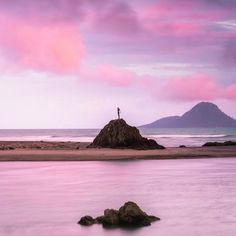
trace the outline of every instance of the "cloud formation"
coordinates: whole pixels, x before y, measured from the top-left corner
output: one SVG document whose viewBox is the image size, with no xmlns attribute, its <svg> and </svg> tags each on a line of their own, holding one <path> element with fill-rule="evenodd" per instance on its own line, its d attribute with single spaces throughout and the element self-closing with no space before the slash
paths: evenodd
<svg viewBox="0 0 236 236">
<path fill-rule="evenodd" d="M 179 78 L 170 78 L 167 83 L 165 87 L 165 90 L 170 98 L 182 100 L 194 100 L 192 101 L 201 100 L 211 100 L 218 96 L 219 94 L 219 89 L 212 78 L 206 75 L 194 75 L 194 76 Z"/>
<path fill-rule="evenodd" d="M 234 84 L 228 82 L 226 78 L 221 78 L 208 75 L 222 71 L 221 75 L 228 74 L 227 67 L 235 68 L 236 52 L 235 48 L 236 32 L 234 25 L 236 17 L 236 2 L 232 0 L 219 0 L 215 1 L 207 0 L 172 0 L 146 1 L 134 0 L 130 1 L 114 0 L 15 0 L 10 1 L 0 0 L 0 50 L 2 54 L 1 60 L 6 60 L 8 64 L 16 65 L 23 70 L 48 71 L 59 75 L 64 74 L 73 75 L 97 83 L 119 88 L 137 87 L 146 93 L 150 93 L 156 89 L 161 91 L 164 83 L 165 93 L 169 98 L 185 101 L 208 100 L 219 98 L 234 99 L 235 95 L 235 89 Z M 186 77 L 184 73 L 176 72 L 176 76 L 163 78 L 162 74 L 155 76 L 150 76 L 148 72 L 144 75 L 125 69 L 125 67 L 144 65 L 148 67 L 150 63 L 173 63 L 193 65 L 187 72 L 192 72 L 192 76 Z M 196 75 L 194 65 L 203 65 L 203 72 Z M 204 65 L 214 64 L 214 68 L 204 68 Z M 215 79 L 221 79 L 222 83 L 218 84 Z M 91 71 L 84 68 L 93 68 Z"/>
<path fill-rule="evenodd" d="M 210 76 L 205 74 L 197 74 L 191 76 L 181 77 L 177 77 L 169 78 L 163 88 L 164 91 L 166 91 L 165 94 L 168 98 L 183 101 L 211 101 L 217 99 L 236 99 L 236 84 L 231 85 L 226 87 L 219 84 Z"/>
<path fill-rule="evenodd" d="M 1 49 L 5 58 L 12 63 L 23 69 L 27 69 L 56 72 L 57 73 L 69 73 L 77 71 L 80 65 L 81 60 L 84 55 L 84 47 L 76 29 L 72 26 L 67 24 L 51 25 L 50 24 L 44 25 L 32 24 L 29 22 L 18 19 L 10 18 L 2 15 L 0 18 L 1 27 L 0 25 L 0 41 Z"/>
<path fill-rule="evenodd" d="M 98 29 L 98 31 L 103 32 L 121 37 L 130 37 L 130 35 L 136 35 L 136 36 L 142 32 L 143 31 L 141 23 L 139 20 L 137 12 L 134 11 L 131 7 L 131 6 L 124 2 L 122 2 L 114 1 L 114 3 L 109 5 L 103 9 L 97 12 L 94 12 L 94 20 L 93 25 L 94 23 L 95 30 Z"/>
<path fill-rule="evenodd" d="M 0 7 L 2 11 L 12 16 L 24 19 L 29 19 L 32 21 L 40 21 L 41 23 L 56 22 L 68 22 L 74 21 L 77 19 L 82 19 L 85 15 L 86 11 L 85 4 L 86 2 L 90 2 L 92 1 L 78 0 L 39 0 L 41 1 L 33 0 L 10 0 L 12 1 L 4 0 L 0 0 Z"/>
<path fill-rule="evenodd" d="M 115 88 L 127 88 L 134 87 L 138 88 L 142 90 L 144 89 L 148 89 L 155 84 L 155 80 L 153 77 L 146 75 L 139 75 L 136 73 L 130 70 L 122 68 L 120 68 L 110 64 L 102 64 L 92 68 L 86 68 L 80 72 L 79 71 L 79 76 L 82 78 L 91 82 L 100 84 Z"/>
<path fill-rule="evenodd" d="M 225 94 L 224 93 L 225 98 L 229 99 L 236 100 L 236 84 L 232 84 L 234 85 L 231 85 L 226 89 Z"/>
</svg>

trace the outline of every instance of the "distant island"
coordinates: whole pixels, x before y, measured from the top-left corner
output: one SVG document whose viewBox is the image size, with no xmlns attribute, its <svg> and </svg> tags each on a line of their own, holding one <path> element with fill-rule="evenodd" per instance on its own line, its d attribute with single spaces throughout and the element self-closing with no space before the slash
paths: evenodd
<svg viewBox="0 0 236 236">
<path fill-rule="evenodd" d="M 207 102 L 201 102 L 194 106 L 192 109 L 185 113 L 181 116 L 172 116 L 163 118 L 155 121 L 149 124 L 143 125 L 139 127 L 141 128 L 216 128 L 220 127 L 221 128 L 225 128 L 236 127 L 236 120 L 232 118 L 220 110 L 217 105 Z"/>
</svg>

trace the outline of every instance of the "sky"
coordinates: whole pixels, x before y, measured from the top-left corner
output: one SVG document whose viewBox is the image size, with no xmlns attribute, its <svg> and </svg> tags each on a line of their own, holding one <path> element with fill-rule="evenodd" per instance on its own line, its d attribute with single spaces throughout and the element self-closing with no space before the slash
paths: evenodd
<svg viewBox="0 0 236 236">
<path fill-rule="evenodd" d="M 116 107 L 121 107 L 121 116 L 129 123 L 133 125 L 145 124 L 166 116 L 182 114 L 200 101 L 209 101 L 215 103 L 226 113 L 236 119 L 236 0 L 132 0 L 128 1 L 112 0 L 0 0 L 0 105 L 1 109 L 0 128 L 100 128 L 110 120 L 117 118 Z"/>
</svg>

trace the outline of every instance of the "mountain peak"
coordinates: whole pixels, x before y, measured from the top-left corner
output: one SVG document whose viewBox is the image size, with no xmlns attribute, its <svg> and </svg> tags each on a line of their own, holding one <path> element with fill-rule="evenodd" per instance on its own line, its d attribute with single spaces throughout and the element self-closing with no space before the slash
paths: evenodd
<svg viewBox="0 0 236 236">
<path fill-rule="evenodd" d="M 218 106 L 212 103 L 208 102 L 201 102 L 197 104 L 193 107 L 193 108 L 185 113 L 184 113 L 182 117 L 185 117 L 190 115 L 192 116 L 196 116 L 204 118 L 204 117 L 214 115 L 224 114 L 219 108 Z"/>
<path fill-rule="evenodd" d="M 209 102 L 201 102 L 197 104 L 190 110 L 199 109 L 211 109 L 220 110 L 218 106 L 216 104 Z"/>
</svg>

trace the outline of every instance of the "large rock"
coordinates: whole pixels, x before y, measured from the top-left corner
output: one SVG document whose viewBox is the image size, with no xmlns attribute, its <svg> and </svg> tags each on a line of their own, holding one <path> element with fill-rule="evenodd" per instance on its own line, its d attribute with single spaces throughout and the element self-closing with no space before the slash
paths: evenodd
<svg viewBox="0 0 236 236">
<path fill-rule="evenodd" d="M 101 224 L 105 227 L 140 227 L 152 225 L 150 224 L 155 221 L 159 220 L 161 219 L 155 216 L 151 216 L 147 215 L 144 211 L 142 211 L 136 203 L 132 202 L 126 202 L 118 211 L 113 209 L 106 209 L 104 212 L 104 216 L 100 216 L 98 217 L 94 220 L 92 217 L 88 216 L 82 217 L 78 223 L 82 225 L 89 226 L 93 224 Z"/>
<path fill-rule="evenodd" d="M 164 147 L 160 145 L 154 140 L 145 138 L 140 135 L 139 130 L 135 127 L 130 126 L 122 119 L 117 119 L 109 122 L 100 132 L 93 141 L 94 142 L 87 147 L 98 148 L 122 148 L 143 149 L 164 149 Z"/>
<path fill-rule="evenodd" d="M 136 203 L 132 202 L 127 202 L 119 209 L 119 213 L 120 225 L 127 226 L 131 226 L 138 227 L 147 226 L 151 225 L 151 222 L 160 219 L 158 218 L 153 216 L 149 217 L 146 213 L 142 211 Z"/>
</svg>

